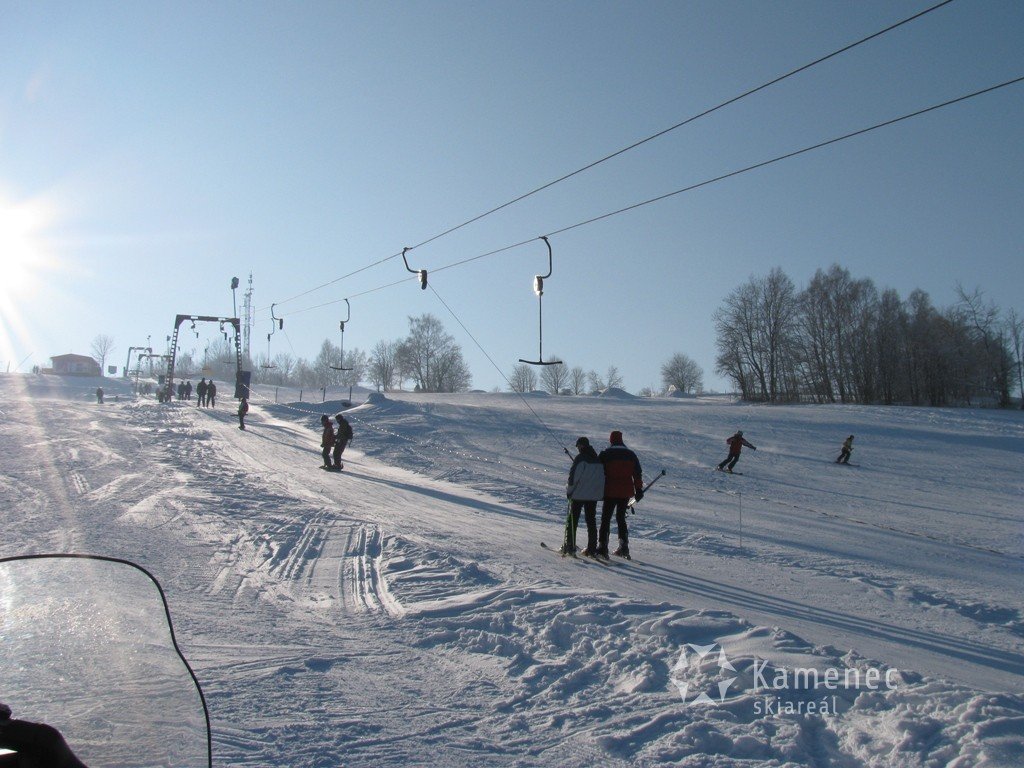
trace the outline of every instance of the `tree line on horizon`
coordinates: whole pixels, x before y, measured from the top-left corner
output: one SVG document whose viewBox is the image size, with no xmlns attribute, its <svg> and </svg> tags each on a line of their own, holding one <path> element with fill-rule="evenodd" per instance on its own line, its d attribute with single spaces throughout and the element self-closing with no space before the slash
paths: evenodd
<svg viewBox="0 0 1024 768">
<path fill-rule="evenodd" d="M 957 302 L 948 308 L 935 307 L 927 293 L 917 288 L 903 300 L 895 289 L 878 290 L 870 278 L 854 279 L 847 269 L 835 265 L 817 271 L 802 291 L 778 266 L 763 276 L 754 276 L 729 294 L 713 316 L 716 332 L 716 372 L 732 381 L 743 400 L 773 403 L 796 402 L 930 405 L 935 406 L 994 404 L 1009 407 L 1015 385 L 1020 389 L 1024 408 L 1024 370 L 1021 353 L 1024 323 L 1013 308 L 1006 313 L 985 300 L 982 293 L 957 287 Z"/>
</svg>

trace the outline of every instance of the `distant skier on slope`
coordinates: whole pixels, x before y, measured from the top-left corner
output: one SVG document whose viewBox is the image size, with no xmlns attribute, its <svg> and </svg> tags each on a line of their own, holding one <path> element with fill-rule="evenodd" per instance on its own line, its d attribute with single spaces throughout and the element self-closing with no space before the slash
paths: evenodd
<svg viewBox="0 0 1024 768">
<path fill-rule="evenodd" d="M 244 420 L 249 408 L 247 398 L 242 397 L 240 401 L 238 409 L 239 426 L 240 430 L 245 430 L 245 425 Z"/>
<path fill-rule="evenodd" d="M 579 437 L 575 444 L 579 452 L 573 461 L 567 481 L 566 494 L 570 504 L 566 522 L 565 539 L 561 550 L 561 554 L 574 554 L 577 550 L 576 535 L 580 514 L 584 511 L 587 528 L 587 548 L 582 552 L 584 556 L 595 557 L 597 550 L 597 524 L 596 517 L 597 501 L 603 498 L 605 485 L 605 471 L 598 455 L 587 437 Z"/>
<path fill-rule="evenodd" d="M 615 513 L 618 529 L 619 547 L 613 554 L 630 559 L 626 518 L 629 500 L 632 496 L 638 501 L 643 498 L 642 468 L 639 460 L 635 453 L 624 445 L 621 431 L 616 430 L 611 432 L 609 440 L 610 444 L 598 457 L 605 469 L 605 485 L 597 555 L 607 558 L 611 516 Z"/>
<path fill-rule="evenodd" d="M 848 464 L 853 448 L 854 435 L 850 435 L 843 443 L 839 457 L 835 461 L 835 463 L 839 463 Z"/>
<path fill-rule="evenodd" d="M 739 460 L 743 445 L 756 451 L 756 447 L 743 438 L 743 431 L 738 431 L 733 435 L 725 440 L 729 445 L 729 455 L 716 467 L 720 471 L 724 470 L 731 473 L 736 464 Z"/>
<path fill-rule="evenodd" d="M 344 417 L 340 412 L 334 416 L 338 426 L 333 452 L 334 468 L 340 470 L 344 466 L 341 461 L 341 457 L 348 443 L 352 441 L 353 437 L 353 431 L 350 423 Z"/>
<path fill-rule="evenodd" d="M 335 443 L 335 434 L 330 419 L 327 415 L 321 415 L 321 423 L 323 428 L 321 445 L 322 447 L 322 455 L 325 469 L 333 469 L 331 457 L 331 453 Z"/>
</svg>

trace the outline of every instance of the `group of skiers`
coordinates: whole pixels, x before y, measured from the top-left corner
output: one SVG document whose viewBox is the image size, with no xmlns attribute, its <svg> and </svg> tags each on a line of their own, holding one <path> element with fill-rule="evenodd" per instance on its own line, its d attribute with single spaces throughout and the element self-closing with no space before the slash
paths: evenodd
<svg viewBox="0 0 1024 768">
<path fill-rule="evenodd" d="M 208 383 L 204 377 L 196 387 L 197 399 L 197 407 L 215 407 L 216 403 L 216 398 L 217 388 L 212 378 Z"/>
<path fill-rule="evenodd" d="M 321 447 L 325 470 L 340 471 L 344 466 L 340 459 L 348 444 L 353 438 L 353 433 L 351 425 L 342 414 L 338 413 L 334 416 L 338 426 L 336 433 L 329 417 L 325 415 L 321 415 L 322 434 Z"/>
<path fill-rule="evenodd" d="M 565 527 L 565 537 L 560 552 L 564 555 L 577 555 L 576 535 L 580 514 L 584 515 L 588 533 L 587 545 L 580 555 L 607 559 L 611 517 L 615 514 L 618 530 L 619 547 L 611 554 L 630 559 L 626 514 L 632 505 L 644 497 L 641 463 L 635 453 L 624 445 L 621 431 L 611 431 L 608 448 L 598 454 L 587 437 L 579 437 L 575 444 L 578 452 L 570 468 L 566 489 L 569 506 Z M 755 446 L 744 438 L 742 430 L 725 439 L 729 447 L 727 457 L 717 465 L 717 470 L 731 473 L 739 460 L 743 446 L 756 451 Z M 836 463 L 848 464 L 852 453 L 854 436 L 850 435 L 844 442 Z M 600 525 L 598 528 L 596 512 L 598 500 L 603 501 Z"/>
<path fill-rule="evenodd" d="M 586 436 L 578 438 L 575 445 L 579 451 L 571 466 L 566 488 L 569 509 L 567 514 L 564 543 L 560 551 L 564 554 L 576 555 L 576 535 L 580 514 L 584 515 L 587 527 L 587 545 L 580 555 L 607 559 L 612 515 L 616 518 L 619 547 L 612 554 L 629 559 L 628 527 L 626 519 L 631 497 L 637 501 L 643 499 L 642 467 L 636 454 L 624 444 L 621 430 L 610 432 L 608 448 L 598 454 Z M 603 501 L 600 526 L 597 525 L 597 500 Z"/>
</svg>

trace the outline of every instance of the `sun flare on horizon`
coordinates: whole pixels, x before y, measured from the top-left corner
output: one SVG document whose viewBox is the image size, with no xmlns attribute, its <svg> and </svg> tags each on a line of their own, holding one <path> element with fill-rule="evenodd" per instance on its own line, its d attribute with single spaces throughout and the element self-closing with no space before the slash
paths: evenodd
<svg viewBox="0 0 1024 768">
<path fill-rule="evenodd" d="M 0 199 L 0 307 L 9 311 L 22 299 L 28 299 L 41 282 L 42 273 L 50 267 L 51 258 L 43 233 L 52 219 L 45 206 L 39 203 L 10 204 Z"/>
<path fill-rule="evenodd" d="M 0 358 L 9 362 L 16 357 L 16 350 L 26 345 L 31 348 L 31 329 L 27 327 L 26 308 L 36 299 L 48 275 L 56 266 L 46 235 L 55 218 L 51 207 L 39 200 L 14 203 L 0 196 Z"/>
</svg>

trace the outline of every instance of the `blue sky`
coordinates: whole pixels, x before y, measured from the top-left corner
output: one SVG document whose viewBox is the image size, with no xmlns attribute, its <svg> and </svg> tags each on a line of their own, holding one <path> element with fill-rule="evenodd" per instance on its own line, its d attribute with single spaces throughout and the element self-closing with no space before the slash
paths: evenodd
<svg viewBox="0 0 1024 768">
<path fill-rule="evenodd" d="M 253 278 L 256 311 L 252 352 L 265 353 L 271 302 L 286 322 L 270 349 L 313 358 L 325 337 L 334 341 L 350 297 L 346 350 L 406 335 L 409 315 L 436 314 L 461 344 L 479 389 L 505 383 L 438 298 L 443 299 L 503 372 L 537 353 L 538 320 L 531 279 L 548 265 L 540 240 L 433 274 L 425 292 L 394 255 L 468 219 L 930 6 L 928 2 L 583 2 L 65 3 L 0 1 L 0 367 L 45 365 L 52 354 L 88 352 L 97 333 L 115 338 L 114 362 L 148 340 L 160 351 L 178 313 L 231 315 L 230 277 Z M 544 351 L 599 373 L 615 365 L 631 391 L 659 383 L 660 366 L 677 351 L 697 359 L 715 387 L 713 312 L 736 285 L 780 265 L 799 286 L 833 262 L 902 294 L 924 288 L 940 306 L 952 303 L 957 282 L 1019 312 L 1024 276 L 1024 84 L 1016 86 L 550 238 L 555 264 L 544 295 Z M 434 270 L 1024 74 L 1024 3 L 958 0 L 923 18 L 409 253 L 412 266 Z M 212 326 L 193 342 L 199 348 L 218 331 Z"/>
</svg>

